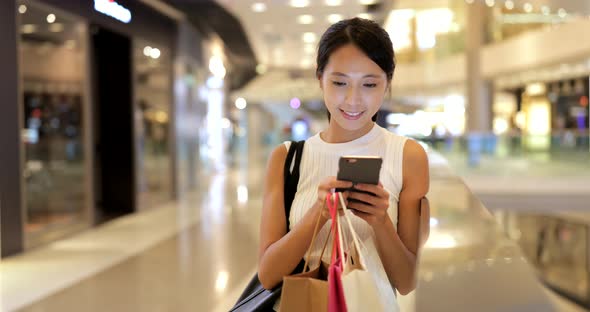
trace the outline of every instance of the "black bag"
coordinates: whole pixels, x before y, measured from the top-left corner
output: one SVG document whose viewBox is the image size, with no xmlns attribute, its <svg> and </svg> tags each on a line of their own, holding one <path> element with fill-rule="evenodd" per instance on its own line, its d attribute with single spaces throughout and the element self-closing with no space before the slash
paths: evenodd
<svg viewBox="0 0 590 312">
<path fill-rule="evenodd" d="M 263 311 L 273 311 L 273 307 L 276 301 L 280 298 L 282 287 L 282 283 L 271 290 L 264 289 L 256 273 L 249 283 L 230 312 Z M 284 167 L 284 202 L 287 231 L 289 231 L 289 217 L 292 203 L 296 192 L 300 174 L 299 169 L 304 145 L 305 141 L 292 142 L 287 155 Z M 304 265 L 303 258 L 292 272 L 301 272 Z M 291 165 L 295 155 L 295 161 L 293 165 L 293 171 L 291 172 Z"/>
</svg>

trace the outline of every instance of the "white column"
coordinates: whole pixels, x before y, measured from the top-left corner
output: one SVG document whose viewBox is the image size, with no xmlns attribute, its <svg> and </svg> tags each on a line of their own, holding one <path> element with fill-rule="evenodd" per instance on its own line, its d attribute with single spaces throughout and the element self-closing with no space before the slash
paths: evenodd
<svg viewBox="0 0 590 312">
<path fill-rule="evenodd" d="M 481 72 L 481 51 L 486 40 L 487 8 L 483 1 L 478 1 L 467 6 L 466 50 L 467 66 L 467 105 L 466 110 L 467 116 L 467 123 L 466 128 L 469 133 L 485 133 L 492 131 L 492 98 L 493 92 L 491 83 L 484 79 Z"/>
<path fill-rule="evenodd" d="M 481 50 L 486 41 L 486 26 L 488 23 L 487 15 L 488 10 L 483 1 L 477 1 L 472 4 L 467 4 L 466 51 L 466 68 L 467 72 L 466 87 L 466 96 L 467 100 L 466 107 L 466 135 L 468 146 L 468 161 L 470 166 L 478 166 L 480 157 L 485 145 L 490 143 L 492 124 L 492 97 L 493 95 L 491 83 L 485 80 L 482 75 L 481 64 Z"/>
</svg>

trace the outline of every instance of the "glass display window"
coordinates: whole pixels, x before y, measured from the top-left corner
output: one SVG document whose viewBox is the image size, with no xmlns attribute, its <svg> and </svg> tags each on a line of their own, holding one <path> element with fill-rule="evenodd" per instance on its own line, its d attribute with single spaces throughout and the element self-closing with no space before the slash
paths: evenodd
<svg viewBox="0 0 590 312">
<path fill-rule="evenodd" d="M 87 49 L 85 44 L 87 28 L 82 20 L 76 18 L 42 5 L 21 2 L 17 5 L 19 14 L 20 40 L 19 47 L 22 88 L 23 121 L 22 140 L 24 151 L 23 177 L 25 188 L 25 233 L 30 245 L 34 245 L 55 230 L 63 231 L 63 228 L 90 222 L 88 199 L 89 173 L 87 159 L 84 149 L 87 143 L 85 139 L 86 127 L 85 116 L 86 110 L 85 91 L 87 83 Z"/>
<path fill-rule="evenodd" d="M 134 64 L 134 123 L 136 142 L 136 149 L 138 208 L 143 209 L 165 202 L 171 198 L 170 128 L 172 93 L 172 80 L 171 57 L 169 49 L 139 39 L 134 42 L 133 60 Z"/>
</svg>

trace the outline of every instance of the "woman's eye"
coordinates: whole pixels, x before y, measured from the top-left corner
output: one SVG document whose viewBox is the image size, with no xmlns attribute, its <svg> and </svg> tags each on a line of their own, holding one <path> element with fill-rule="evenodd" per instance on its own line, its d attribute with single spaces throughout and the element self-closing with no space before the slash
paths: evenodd
<svg viewBox="0 0 590 312">
<path fill-rule="evenodd" d="M 370 88 L 374 88 L 378 85 L 375 83 L 367 83 L 363 85 L 366 87 Z"/>
<path fill-rule="evenodd" d="M 342 86 L 346 85 L 346 83 L 337 81 L 332 81 L 332 83 L 336 86 Z"/>
</svg>

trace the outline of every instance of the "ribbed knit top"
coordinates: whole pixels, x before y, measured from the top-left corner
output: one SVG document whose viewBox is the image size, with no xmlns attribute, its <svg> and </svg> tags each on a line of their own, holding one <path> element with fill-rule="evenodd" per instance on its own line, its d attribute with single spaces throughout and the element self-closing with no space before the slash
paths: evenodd
<svg viewBox="0 0 590 312">
<path fill-rule="evenodd" d="M 363 136 L 350 142 L 340 143 L 327 143 L 320 137 L 319 133 L 308 139 L 305 144 L 300 167 L 300 177 L 296 193 L 289 216 L 291 227 L 301 220 L 305 214 L 313 205 L 317 198 L 317 189 L 319 184 L 325 177 L 337 175 L 339 158 L 346 155 L 380 156 L 383 160 L 380 176 L 380 180 L 384 187 L 390 194 L 390 206 L 388 211 L 393 224 L 397 225 L 399 194 L 402 188 L 402 171 L 403 149 L 407 138 L 395 134 L 375 124 L 371 130 Z M 376 248 L 375 235 L 373 229 L 362 219 L 350 214 L 352 218 L 352 223 L 355 230 L 359 235 L 366 248 L 365 255 L 367 270 L 371 272 L 377 283 L 383 303 L 394 311 L 398 309 L 393 289 L 387 277 Z M 323 243 L 326 239 L 332 222 L 328 221 L 320 231 L 312 250 L 310 262 L 312 268 L 317 266 Z M 323 257 L 325 262 L 330 262 L 330 250 L 326 250 Z M 290 142 L 284 142 L 288 150 Z M 349 236 L 346 241 L 351 241 Z"/>
</svg>

